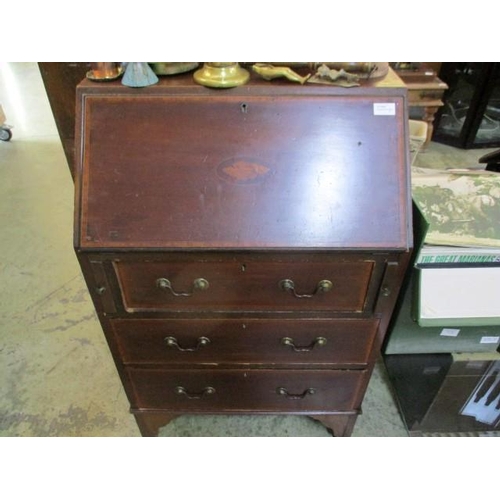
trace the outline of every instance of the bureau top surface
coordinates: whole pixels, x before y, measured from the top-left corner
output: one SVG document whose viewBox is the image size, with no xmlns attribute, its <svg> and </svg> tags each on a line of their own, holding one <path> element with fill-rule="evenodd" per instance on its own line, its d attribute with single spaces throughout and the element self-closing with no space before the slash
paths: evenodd
<svg viewBox="0 0 500 500">
<path fill-rule="evenodd" d="M 131 90 L 117 83 L 97 84 L 84 81 L 77 90 L 77 199 L 75 245 L 87 249 L 291 249 L 378 248 L 405 249 L 409 247 L 409 197 L 407 134 L 404 90 L 379 83 L 356 89 L 342 89 L 323 86 L 255 82 L 235 89 L 217 90 L 201 87 L 184 78 L 161 79 L 159 86 Z"/>
</svg>

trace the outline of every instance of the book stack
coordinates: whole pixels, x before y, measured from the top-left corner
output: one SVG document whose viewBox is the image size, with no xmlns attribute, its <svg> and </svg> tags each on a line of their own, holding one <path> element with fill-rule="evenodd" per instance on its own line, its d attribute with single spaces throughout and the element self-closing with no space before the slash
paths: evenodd
<svg viewBox="0 0 500 500">
<path fill-rule="evenodd" d="M 423 217 L 420 226 L 424 228 L 421 248 L 417 250 L 415 265 L 417 272 L 418 291 L 416 305 L 416 318 L 419 326 L 461 326 L 465 325 L 500 326 L 500 174 L 483 170 L 448 170 L 442 171 L 414 168 L 412 172 L 412 196 L 417 209 L 416 217 Z"/>
<path fill-rule="evenodd" d="M 414 259 L 405 289 L 396 309 L 384 348 L 384 361 L 399 404 L 402 416 L 410 435 L 472 435 L 500 435 L 500 341 L 500 173 L 481 170 L 437 170 L 412 167 L 415 245 Z"/>
</svg>

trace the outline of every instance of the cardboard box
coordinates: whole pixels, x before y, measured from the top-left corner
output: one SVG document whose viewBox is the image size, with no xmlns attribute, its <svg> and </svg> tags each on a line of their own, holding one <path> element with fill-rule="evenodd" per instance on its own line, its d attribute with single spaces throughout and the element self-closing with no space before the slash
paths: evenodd
<svg viewBox="0 0 500 500">
<path fill-rule="evenodd" d="M 6 117 L 2 107 L 0 103 L 0 126 L 1 126 L 5 123 L 6 119 Z"/>
<path fill-rule="evenodd" d="M 422 148 L 425 142 L 427 137 L 428 125 L 426 122 L 418 120 L 409 120 L 410 142 L 410 149 L 411 165 L 413 165 L 418 154 Z"/>
</svg>

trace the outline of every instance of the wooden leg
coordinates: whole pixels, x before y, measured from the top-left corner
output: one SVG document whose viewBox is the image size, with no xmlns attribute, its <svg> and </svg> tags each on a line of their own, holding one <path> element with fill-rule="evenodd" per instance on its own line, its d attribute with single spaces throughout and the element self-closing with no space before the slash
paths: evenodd
<svg viewBox="0 0 500 500">
<path fill-rule="evenodd" d="M 357 418 L 357 414 L 352 414 L 348 415 L 314 415 L 311 417 L 320 422 L 332 432 L 334 437 L 347 437 L 351 435 Z"/>
<path fill-rule="evenodd" d="M 158 436 L 159 429 L 164 426 L 168 424 L 170 421 L 179 416 L 175 414 L 162 413 L 144 412 L 138 412 L 133 414 L 138 426 L 143 437 L 154 437 Z"/>
<path fill-rule="evenodd" d="M 427 134 L 426 140 L 423 146 L 425 148 L 430 142 L 432 138 L 433 130 L 433 126 L 435 115 L 439 108 L 437 107 L 427 107 L 423 109 L 425 113 L 424 116 L 424 121 L 426 121 L 428 125 Z"/>
</svg>

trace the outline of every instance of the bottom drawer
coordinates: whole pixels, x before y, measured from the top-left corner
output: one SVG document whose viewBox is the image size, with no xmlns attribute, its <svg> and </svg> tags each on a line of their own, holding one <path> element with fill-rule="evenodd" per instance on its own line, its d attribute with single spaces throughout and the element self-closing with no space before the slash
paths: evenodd
<svg viewBox="0 0 500 500">
<path fill-rule="evenodd" d="M 330 411 L 346 411 L 354 409 L 359 397 L 366 370 L 211 370 L 207 369 L 185 370 L 153 369 L 130 368 L 128 371 L 137 400 L 131 402 L 134 409 L 169 409 L 173 411 L 199 412 L 222 411 L 279 411 L 300 413 Z"/>
</svg>

